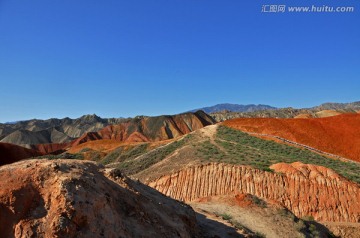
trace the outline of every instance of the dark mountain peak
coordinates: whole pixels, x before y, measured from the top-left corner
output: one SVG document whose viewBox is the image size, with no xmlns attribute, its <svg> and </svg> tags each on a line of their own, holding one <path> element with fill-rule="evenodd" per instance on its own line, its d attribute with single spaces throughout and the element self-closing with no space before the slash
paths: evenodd
<svg viewBox="0 0 360 238">
<path fill-rule="evenodd" d="M 249 104 L 245 105 L 237 104 L 225 103 L 221 103 L 223 104 L 217 104 L 213 106 L 207 107 L 202 108 L 193 110 L 190 112 L 195 112 L 199 110 L 201 110 L 205 112 L 206 113 L 214 113 L 223 111 L 236 112 L 253 112 L 263 110 L 270 110 L 275 109 L 277 108 L 268 105 L 260 104 Z"/>
<path fill-rule="evenodd" d="M 103 119 L 95 114 L 86 114 L 88 115 L 84 115 L 78 119 L 80 119 L 80 120 L 88 122 L 102 122 L 103 120 Z"/>
</svg>

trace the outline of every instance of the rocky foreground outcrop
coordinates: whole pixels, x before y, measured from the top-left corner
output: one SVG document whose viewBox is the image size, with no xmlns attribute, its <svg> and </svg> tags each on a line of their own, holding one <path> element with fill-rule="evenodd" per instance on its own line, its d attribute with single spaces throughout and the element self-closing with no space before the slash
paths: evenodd
<svg viewBox="0 0 360 238">
<path fill-rule="evenodd" d="M 198 230 L 194 211 L 188 206 L 173 200 L 142 184 L 131 180 L 123 175 L 117 170 L 105 170 L 94 163 L 74 160 L 28 160 L 0 167 L 0 227 L 1 237 L 129 237 L 196 237 Z"/>
<path fill-rule="evenodd" d="M 261 198 L 284 206 L 290 210 L 299 217 L 312 216 L 319 221 L 354 222 L 360 222 L 360 188 L 358 184 L 351 182 L 337 174 L 333 171 L 324 167 L 304 164 L 298 162 L 291 164 L 284 163 L 276 164 L 271 167 L 275 172 L 267 172 L 246 166 L 241 166 L 213 163 L 191 167 L 185 169 L 172 174 L 163 176 L 149 183 L 149 185 L 166 195 L 179 200 L 188 201 L 192 201 L 198 198 L 236 193 L 251 194 Z"/>
</svg>

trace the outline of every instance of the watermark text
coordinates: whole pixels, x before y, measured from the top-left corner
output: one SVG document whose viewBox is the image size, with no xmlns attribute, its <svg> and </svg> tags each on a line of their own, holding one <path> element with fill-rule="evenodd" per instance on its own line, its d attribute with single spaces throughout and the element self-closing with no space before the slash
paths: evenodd
<svg viewBox="0 0 360 238">
<path fill-rule="evenodd" d="M 355 11 L 355 7 L 351 6 L 330 6 L 324 5 L 318 6 L 314 5 L 308 6 L 297 6 L 277 5 L 262 5 L 261 10 L 262 13 L 283 13 L 287 12 L 296 13 L 350 13 Z"/>
</svg>

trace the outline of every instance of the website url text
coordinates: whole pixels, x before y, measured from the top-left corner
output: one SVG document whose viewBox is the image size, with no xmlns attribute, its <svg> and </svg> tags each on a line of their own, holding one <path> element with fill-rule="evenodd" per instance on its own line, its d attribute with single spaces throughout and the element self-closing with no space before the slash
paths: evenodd
<svg viewBox="0 0 360 238">
<path fill-rule="evenodd" d="M 304 13 L 318 13 L 316 12 L 323 13 L 321 12 L 330 13 L 350 13 L 355 11 L 355 8 L 352 6 L 338 6 L 340 7 L 328 6 L 324 5 L 320 6 L 314 6 L 316 5 L 308 6 L 296 6 L 276 5 L 262 5 L 261 12 L 266 13 L 283 13 L 287 12 Z"/>
</svg>

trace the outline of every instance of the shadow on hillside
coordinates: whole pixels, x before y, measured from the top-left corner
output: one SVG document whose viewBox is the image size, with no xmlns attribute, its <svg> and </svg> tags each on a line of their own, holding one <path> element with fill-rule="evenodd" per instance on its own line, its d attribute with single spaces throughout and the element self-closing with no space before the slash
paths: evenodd
<svg viewBox="0 0 360 238">
<path fill-rule="evenodd" d="M 218 238 L 216 237 L 227 238 L 241 238 L 246 237 L 242 235 L 237 233 L 237 231 L 234 227 L 228 226 L 224 224 L 211 219 L 208 219 L 207 217 L 200 213 L 196 212 L 196 218 L 201 229 L 201 230 L 203 237 L 211 237 Z"/>
<path fill-rule="evenodd" d="M 324 238 L 337 238 L 337 236 L 333 235 L 331 231 L 325 226 L 315 221 L 306 221 L 307 226 L 306 228 L 301 230 L 305 236 L 307 238 L 315 237 Z"/>
</svg>

